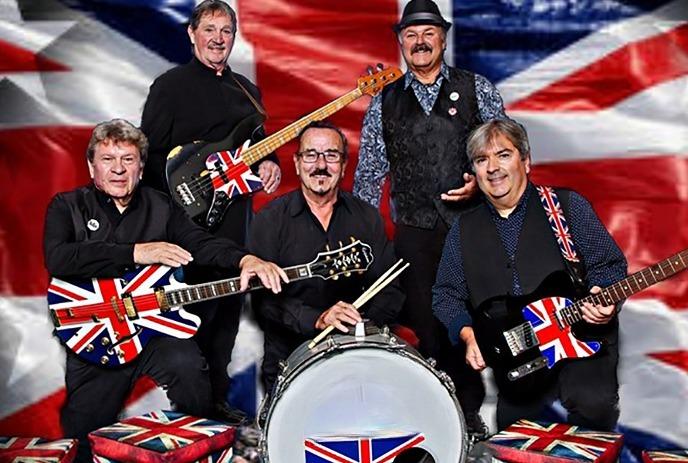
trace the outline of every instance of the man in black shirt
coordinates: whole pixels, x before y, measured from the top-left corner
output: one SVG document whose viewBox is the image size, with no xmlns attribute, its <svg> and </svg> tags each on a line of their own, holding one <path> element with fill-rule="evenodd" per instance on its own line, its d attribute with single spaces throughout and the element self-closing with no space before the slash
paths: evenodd
<svg viewBox="0 0 688 463">
<path fill-rule="evenodd" d="M 193 260 L 204 264 L 241 270 L 241 286 L 245 289 L 251 276 L 257 276 L 269 288 L 277 292 L 281 290 L 280 277 L 286 281 L 286 274 L 276 266 L 247 253 L 231 240 L 215 237 L 197 225 L 165 195 L 151 188 L 138 185 L 147 156 L 147 141 L 142 132 L 124 120 L 114 120 L 97 125 L 93 133 L 87 150 L 88 166 L 94 184 L 55 196 L 47 210 L 44 241 L 45 262 L 50 275 L 62 278 L 118 277 L 136 265 L 161 264 L 179 268 Z M 87 436 L 89 432 L 115 421 L 136 379 L 147 374 L 164 388 L 170 400 L 181 411 L 199 416 L 207 416 L 211 409 L 211 389 L 205 360 L 193 340 L 159 337 L 151 340 L 134 361 L 118 369 L 106 369 L 87 363 L 68 351 L 66 369 L 67 401 L 61 413 L 61 420 L 65 435 L 80 439 L 79 461 L 90 461 Z"/>
<path fill-rule="evenodd" d="M 232 49 L 237 28 L 236 14 L 230 6 L 219 0 L 206 0 L 195 7 L 187 30 L 193 50 L 193 57 L 188 64 L 176 67 L 159 76 L 152 84 L 143 112 L 141 128 L 150 140 L 150 157 L 144 172 L 144 183 L 167 193 L 165 169 L 167 155 L 174 147 L 200 140 L 211 142 L 221 141 L 243 120 L 257 113 L 263 114 L 259 89 L 245 77 L 232 71 L 227 62 Z M 241 413 L 228 409 L 225 401 L 230 382 L 227 371 L 239 324 L 241 296 L 198 304 L 192 309 L 205 323 L 196 338 L 209 363 L 214 400 L 218 409 L 218 418 L 241 420 Z M 252 212 L 250 198 L 243 196 L 236 199 L 229 207 L 223 219 L 213 231 L 215 235 L 229 238 L 241 245 L 245 242 L 246 231 Z M 257 173 L 263 182 L 266 193 L 275 193 L 282 176 L 274 154 L 257 164 Z M 209 269 L 193 266 L 186 271 L 190 281 L 199 282 L 226 277 Z M 265 138 L 263 126 L 256 128 L 251 141 L 255 142 Z"/>
<path fill-rule="evenodd" d="M 301 187 L 273 201 L 256 215 L 249 235 L 249 249 L 257 255 L 285 266 L 300 264 L 311 260 L 328 246 L 334 248 L 353 237 L 371 245 L 375 259 L 370 269 L 362 275 L 354 275 L 334 281 L 315 278 L 294 283 L 278 296 L 262 294 L 255 298 L 258 313 L 264 323 L 265 339 L 265 355 L 263 365 L 263 378 L 267 391 L 271 390 L 279 369 L 279 361 L 287 358 L 295 348 L 331 324 L 341 331 L 361 320 L 361 316 L 351 303 L 362 293 L 363 287 L 371 284 L 395 262 L 394 252 L 385 235 L 382 218 L 374 208 L 339 188 L 347 163 L 347 144 L 343 132 L 327 122 L 314 122 L 302 131 L 299 150 L 294 156 L 296 171 L 301 181 Z M 384 289 L 364 307 L 364 316 L 379 326 L 392 322 L 400 311 L 404 297 L 396 280 Z"/>
</svg>

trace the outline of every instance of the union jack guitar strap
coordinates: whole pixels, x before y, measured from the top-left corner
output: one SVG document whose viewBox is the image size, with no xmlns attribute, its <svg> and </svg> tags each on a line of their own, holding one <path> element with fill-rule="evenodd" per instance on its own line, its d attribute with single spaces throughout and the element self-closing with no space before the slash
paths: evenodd
<svg viewBox="0 0 688 463">
<path fill-rule="evenodd" d="M 585 272 L 584 266 L 578 255 L 574 241 L 570 232 L 561 202 L 553 187 L 536 185 L 535 186 L 546 214 L 554 236 L 560 249 L 566 267 L 569 273 L 580 288 L 585 288 L 584 278 Z"/>
</svg>

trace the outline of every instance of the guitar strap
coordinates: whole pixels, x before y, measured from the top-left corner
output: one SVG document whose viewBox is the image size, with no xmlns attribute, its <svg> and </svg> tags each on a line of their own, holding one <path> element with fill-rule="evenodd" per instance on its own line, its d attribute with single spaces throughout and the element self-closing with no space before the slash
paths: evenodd
<svg viewBox="0 0 688 463">
<path fill-rule="evenodd" d="M 232 77 L 235 82 L 252 103 L 258 112 L 260 114 L 267 119 L 267 114 L 263 107 L 257 101 L 245 87 L 238 80 L 233 73 L 231 73 Z"/>
<path fill-rule="evenodd" d="M 552 187 L 536 185 L 536 189 L 546 214 L 554 236 L 561 252 L 567 271 L 573 278 L 576 284 L 585 289 L 584 277 L 585 273 L 583 264 L 579 257 L 569 229 L 562 205 L 556 192 Z"/>
</svg>

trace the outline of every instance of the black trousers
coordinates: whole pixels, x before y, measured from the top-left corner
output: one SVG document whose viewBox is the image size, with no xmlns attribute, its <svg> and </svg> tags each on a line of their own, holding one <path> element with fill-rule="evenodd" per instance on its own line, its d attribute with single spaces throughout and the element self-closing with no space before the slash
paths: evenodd
<svg viewBox="0 0 688 463">
<path fill-rule="evenodd" d="M 546 406 L 557 397 L 568 412 L 568 423 L 596 430 L 610 431 L 614 429 L 619 416 L 619 404 L 617 371 L 618 361 L 618 344 L 610 344 L 597 354 L 589 358 L 566 361 L 559 370 L 555 370 L 549 381 L 543 385 L 538 394 L 531 394 L 527 397 L 519 398 L 517 394 L 504 393 L 500 390 L 497 406 L 497 423 L 500 431 L 520 419 L 536 419 L 542 416 Z"/>
<path fill-rule="evenodd" d="M 444 221 L 439 219 L 434 229 L 429 230 L 397 224 L 394 241 L 396 255 L 412 264 L 402 275 L 402 283 L 406 293 L 406 298 L 399 322 L 414 330 L 419 340 L 419 350 L 422 356 L 436 358 L 438 368 L 444 371 L 452 378 L 457 390 L 457 396 L 464 412 L 469 413 L 478 412 L 486 394 L 480 373 L 473 370 L 465 362 L 465 348 L 463 344 L 452 346 L 446 328 L 434 315 L 432 309 L 432 291 L 448 228 Z"/>
<path fill-rule="evenodd" d="M 243 300 L 243 296 L 231 296 L 190 305 L 185 309 L 201 317 L 201 325 L 197 333 L 194 337 L 208 363 L 213 401 L 218 402 L 226 400 L 230 385 L 230 379 L 227 373 L 227 369 L 230 362 L 238 331 Z M 216 236 L 230 239 L 243 246 L 245 242 L 246 232 L 252 213 L 250 198 L 240 197 L 230 205 L 218 228 L 211 232 Z M 185 268 L 186 282 L 193 284 L 219 280 L 239 275 L 239 271 L 223 272 L 213 268 L 192 265 Z"/>
<path fill-rule="evenodd" d="M 89 432 L 116 422 L 125 400 L 137 379 L 144 375 L 152 377 L 156 383 L 164 388 L 169 399 L 179 411 L 197 416 L 208 416 L 211 407 L 210 388 L 207 365 L 196 344 L 191 338 L 183 340 L 166 337 L 159 337 L 151 340 L 134 362 L 118 369 L 105 369 L 85 362 L 71 352 L 67 354 L 66 373 L 67 400 L 61 412 L 61 422 L 65 436 L 79 439 L 77 462 L 92 462 L 87 436 Z"/>
</svg>

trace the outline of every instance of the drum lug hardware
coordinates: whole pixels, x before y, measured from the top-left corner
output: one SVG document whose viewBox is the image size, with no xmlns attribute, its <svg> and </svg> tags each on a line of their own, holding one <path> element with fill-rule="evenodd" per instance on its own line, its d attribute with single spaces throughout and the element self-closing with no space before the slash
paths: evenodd
<svg viewBox="0 0 688 463">
<path fill-rule="evenodd" d="M 430 366 L 434 368 L 436 367 L 437 363 L 437 361 L 433 358 L 427 358 L 427 361 Z"/>
<path fill-rule="evenodd" d="M 279 362 L 279 366 L 280 372 L 284 372 L 287 368 L 288 366 L 288 362 L 285 360 L 280 360 Z"/>
<path fill-rule="evenodd" d="M 385 337 L 389 337 L 390 332 L 389 327 L 385 325 L 385 327 L 384 325 L 380 331 L 380 334 Z"/>
<path fill-rule="evenodd" d="M 448 374 L 443 371 L 438 371 L 437 374 L 440 380 L 444 383 L 446 387 L 451 393 L 455 393 L 456 389 L 454 384 L 452 380 L 449 376 Z"/>
</svg>

